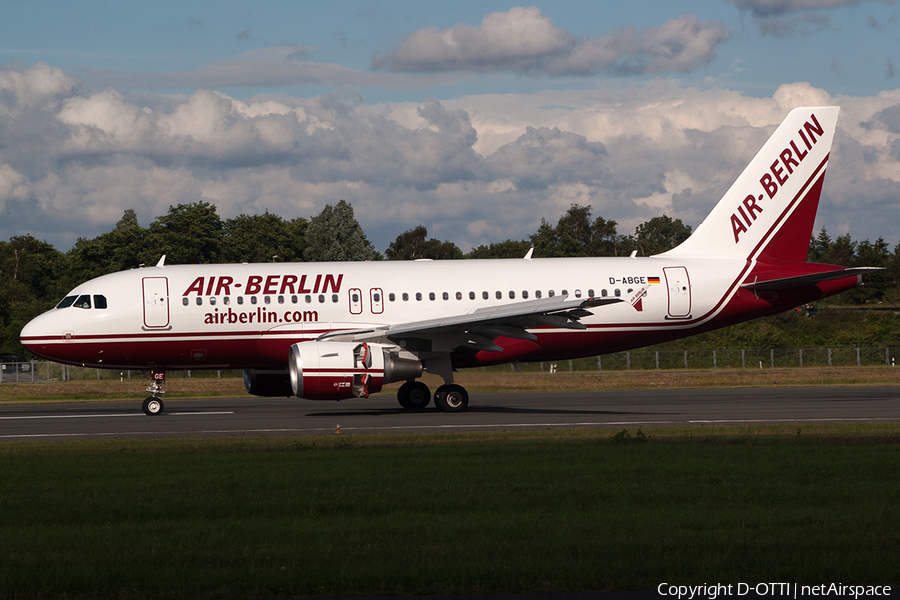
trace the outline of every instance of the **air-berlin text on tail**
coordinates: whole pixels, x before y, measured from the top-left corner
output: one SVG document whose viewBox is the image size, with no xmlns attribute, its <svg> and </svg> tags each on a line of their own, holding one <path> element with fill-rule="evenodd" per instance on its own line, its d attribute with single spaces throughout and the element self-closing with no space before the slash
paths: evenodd
<svg viewBox="0 0 900 600">
<path fill-rule="evenodd" d="M 774 198 L 780 188 L 787 182 L 794 171 L 806 157 L 824 133 L 824 129 L 820 124 L 814 113 L 808 119 L 787 146 L 782 149 L 775 161 L 771 163 L 768 170 L 758 179 L 764 193 L 754 194 L 748 194 L 738 206 L 736 211 L 731 216 L 731 222 L 735 243 L 738 243 L 740 234 L 747 232 L 757 219 L 759 213 L 763 213 L 763 208 L 760 204 L 766 197 L 770 200 Z"/>
<path fill-rule="evenodd" d="M 312 294 L 332 292 L 339 293 L 344 274 L 318 274 L 314 275 L 276 274 L 269 275 L 249 275 L 244 282 L 236 281 L 234 277 L 226 275 L 221 276 L 197 277 L 185 290 L 181 296 L 187 296 L 193 293 L 199 296 L 218 296 L 266 294 L 274 295 L 279 294 Z"/>
</svg>

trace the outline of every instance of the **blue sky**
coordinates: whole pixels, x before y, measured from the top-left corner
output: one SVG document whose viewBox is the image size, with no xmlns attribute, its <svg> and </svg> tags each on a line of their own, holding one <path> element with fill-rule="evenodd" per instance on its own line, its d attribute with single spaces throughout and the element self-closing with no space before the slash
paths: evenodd
<svg viewBox="0 0 900 600">
<path fill-rule="evenodd" d="M 791 107 L 819 102 L 843 106 L 818 223 L 832 234 L 897 243 L 896 213 L 900 196 L 900 25 L 895 2 L 831 0 L 734 0 L 718 2 L 558 2 L 533 5 L 485 1 L 427 2 L 50 2 L 9 0 L 0 27 L 0 239 L 30 233 L 65 251 L 78 239 L 110 230 L 126 208 L 134 208 L 144 226 L 179 202 L 213 201 L 223 218 L 269 211 L 287 218 L 316 215 L 326 204 L 348 199 L 372 242 L 382 251 L 400 232 L 423 223 L 432 235 L 467 247 L 533 234 L 543 217 L 553 223 L 572 202 L 592 205 L 595 214 L 618 221 L 620 233 L 631 233 L 637 224 L 664 213 L 696 226 Z"/>
</svg>

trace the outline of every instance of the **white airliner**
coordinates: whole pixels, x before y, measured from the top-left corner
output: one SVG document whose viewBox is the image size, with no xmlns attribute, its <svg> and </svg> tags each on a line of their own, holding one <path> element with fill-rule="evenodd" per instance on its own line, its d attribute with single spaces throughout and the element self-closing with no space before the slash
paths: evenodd
<svg viewBox="0 0 900 600">
<path fill-rule="evenodd" d="M 857 286 L 865 269 L 805 263 L 839 110 L 836 106 L 793 109 L 688 241 L 667 252 L 650 257 L 608 258 L 534 258 L 491 260 L 185 265 L 158 265 L 101 276 L 76 287 L 53 309 L 33 319 L 21 332 L 21 342 L 34 354 L 57 362 L 98 368 L 151 370 L 154 381 L 142 406 L 147 415 L 163 412 L 160 385 L 167 369 L 242 369 L 248 393 L 263 396 L 292 396 L 323 401 L 367 396 L 391 382 L 406 381 L 398 390 L 398 401 L 406 409 L 423 409 L 433 398 L 428 386 L 416 380 L 424 371 L 440 376 L 444 382 L 433 394 L 435 406 L 446 413 L 464 410 L 469 402 L 466 390 L 453 382 L 455 369 L 520 361 L 552 361 L 620 351 L 674 339 L 783 311 Z"/>
</svg>

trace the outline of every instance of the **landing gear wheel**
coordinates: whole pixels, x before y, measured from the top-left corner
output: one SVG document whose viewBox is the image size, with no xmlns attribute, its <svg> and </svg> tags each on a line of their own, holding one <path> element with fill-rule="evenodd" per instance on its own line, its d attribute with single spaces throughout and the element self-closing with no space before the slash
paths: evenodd
<svg viewBox="0 0 900 600">
<path fill-rule="evenodd" d="M 161 414 L 164 407 L 163 402 L 159 398 L 151 396 L 146 398 L 143 402 L 142 405 L 143 412 L 147 415 L 152 416 Z"/>
<path fill-rule="evenodd" d="M 431 393 L 428 387 L 424 383 L 417 381 L 407 381 L 397 391 L 398 400 L 402 407 L 408 410 L 422 410 L 430 403 Z"/>
<path fill-rule="evenodd" d="M 434 397 L 434 401 L 437 408 L 443 412 L 463 412 L 467 407 L 469 398 L 466 390 L 462 386 L 454 384 L 440 386 L 436 391 Z"/>
</svg>

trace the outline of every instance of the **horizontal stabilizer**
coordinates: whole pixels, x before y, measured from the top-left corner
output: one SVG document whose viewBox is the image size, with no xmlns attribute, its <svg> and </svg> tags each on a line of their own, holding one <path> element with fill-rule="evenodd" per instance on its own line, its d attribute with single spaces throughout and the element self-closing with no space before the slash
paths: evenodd
<svg viewBox="0 0 900 600">
<path fill-rule="evenodd" d="M 778 291 L 790 289 L 794 289 L 813 285 L 820 282 L 860 275 L 883 269 L 880 267 L 856 267 L 844 269 L 791 277 L 762 281 L 758 281 L 742 284 L 742 288 L 753 291 Z"/>
</svg>

